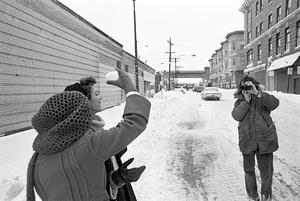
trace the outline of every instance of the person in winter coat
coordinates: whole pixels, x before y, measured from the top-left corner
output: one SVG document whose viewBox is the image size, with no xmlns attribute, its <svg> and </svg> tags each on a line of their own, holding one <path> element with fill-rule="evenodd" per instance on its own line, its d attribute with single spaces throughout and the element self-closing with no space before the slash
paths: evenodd
<svg viewBox="0 0 300 201">
<path fill-rule="evenodd" d="M 32 125 L 38 134 L 33 143 L 34 153 L 28 165 L 27 174 L 27 201 L 35 201 L 34 187 L 42 201 L 109 201 L 109 196 L 106 189 L 107 183 L 107 179 L 105 163 L 108 159 L 117 154 L 125 148 L 137 137 L 144 131 L 148 122 L 151 104 L 148 100 L 137 93 L 131 79 L 123 70 L 117 69 L 119 75 L 119 79 L 115 81 L 107 81 L 108 84 L 112 84 L 119 87 L 125 91 L 126 97 L 126 102 L 123 115 L 123 121 L 108 130 L 96 130 L 92 128 L 93 118 L 92 108 L 98 103 L 89 100 L 84 94 L 77 91 L 66 91 L 55 95 L 49 98 L 32 118 Z M 92 89 L 92 95 L 94 98 L 95 94 Z"/>
<path fill-rule="evenodd" d="M 243 165 L 245 176 L 245 183 L 247 194 L 251 200 L 260 200 L 257 191 L 257 186 L 255 172 L 255 155 L 258 164 L 258 168 L 260 172 L 261 180 L 261 201 L 271 200 L 272 194 L 273 161 L 273 154 L 278 148 L 278 140 L 275 125 L 270 115 L 271 111 L 275 110 L 279 104 L 279 100 L 274 96 L 262 91 L 262 86 L 253 78 L 249 76 L 245 76 L 241 81 L 235 94 L 236 99 L 232 113 L 232 117 L 239 122 L 238 130 L 239 136 L 239 147 L 243 157 Z"/>
<path fill-rule="evenodd" d="M 127 151 L 127 147 L 120 152 L 109 159 L 105 163 L 107 178 L 107 186 L 106 186 L 110 199 L 110 200 L 127 201 L 136 201 L 136 198 L 130 182 L 134 182 L 138 180 L 142 173 L 145 169 L 145 166 L 143 166 L 136 168 L 127 169 L 127 167 L 133 160 L 133 158 L 130 159 L 123 164 L 121 160 L 121 156 Z M 94 77 L 86 77 L 75 83 L 67 86 L 64 91 L 77 91 L 83 93 L 88 98 L 90 102 L 94 102 L 92 109 L 93 120 L 92 122 L 91 129 L 98 133 L 105 125 L 105 121 L 101 117 L 96 114 L 101 111 L 101 102 L 102 98 L 96 96 L 98 96 L 94 91 L 93 85 L 97 83 Z"/>
</svg>

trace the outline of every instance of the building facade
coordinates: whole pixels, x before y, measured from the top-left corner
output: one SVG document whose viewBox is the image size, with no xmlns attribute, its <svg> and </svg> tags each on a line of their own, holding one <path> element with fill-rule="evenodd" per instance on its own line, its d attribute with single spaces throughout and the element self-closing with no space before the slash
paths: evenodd
<svg viewBox="0 0 300 201">
<path fill-rule="evenodd" d="M 118 42 L 100 30 L 59 2 L 55 0 L 46 1 L 40 0 L 18 0 L 14 1 L 8 0 L 0 1 L 0 24 L 1 28 L 0 39 L 0 135 L 5 135 L 31 128 L 31 119 L 46 99 L 55 94 L 63 91 L 66 86 L 75 82 L 81 78 L 91 76 L 97 79 L 97 83 L 95 86 L 97 93 L 100 93 L 103 98 L 101 105 L 103 109 L 111 107 L 119 104 L 125 99 L 122 90 L 111 85 L 106 85 L 105 74 L 113 70 L 118 66 L 124 66 L 124 53 L 123 46 Z M 140 93 L 144 96 L 144 70 L 153 74 L 153 83 L 154 81 L 154 71 L 149 67 L 141 62 L 139 63 L 140 85 Z M 147 73 L 147 83 L 151 78 Z M 130 77 L 134 77 L 134 71 L 132 71 Z"/>
<path fill-rule="evenodd" d="M 244 73 L 254 77 L 256 79 L 261 83 L 265 85 L 268 90 L 275 90 L 290 93 L 300 94 L 300 70 L 299 66 L 300 38 L 300 17 L 299 0 L 245 0 L 240 9 L 240 10 L 244 15 L 244 24 L 245 54 L 247 67 L 244 71 Z"/>
<path fill-rule="evenodd" d="M 227 53 L 225 51 L 225 55 L 224 57 L 228 62 L 228 66 L 226 66 L 226 68 L 224 72 L 226 75 L 226 81 L 228 88 L 234 88 L 238 85 L 240 81 L 243 76 L 243 72 L 245 68 L 244 47 L 244 31 L 235 31 L 227 34 L 225 38 L 226 38 L 228 46 Z"/>
<path fill-rule="evenodd" d="M 244 31 L 234 31 L 229 33 L 225 36 L 226 40 L 221 43 L 221 47 L 215 51 L 209 60 L 211 71 L 210 70 L 211 75 L 210 76 L 213 86 L 217 86 L 223 88 L 235 88 L 239 82 L 243 75 L 243 70 L 245 69 L 244 48 Z"/>
</svg>

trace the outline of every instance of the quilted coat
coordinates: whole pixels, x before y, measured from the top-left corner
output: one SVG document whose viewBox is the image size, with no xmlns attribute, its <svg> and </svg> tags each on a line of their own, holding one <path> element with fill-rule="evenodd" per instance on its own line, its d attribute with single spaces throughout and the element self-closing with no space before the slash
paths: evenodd
<svg viewBox="0 0 300 201">
<path fill-rule="evenodd" d="M 238 128 L 239 142 L 239 146 L 241 153 L 248 154 L 254 151 L 258 150 L 260 154 L 271 153 L 278 149 L 278 138 L 275 125 L 270 115 L 271 111 L 277 108 L 279 104 L 279 100 L 274 96 L 267 93 L 261 90 L 261 98 L 251 94 L 251 100 L 249 104 L 241 93 L 236 93 L 235 96 L 236 100 L 231 114 L 234 119 L 239 122 Z"/>
</svg>

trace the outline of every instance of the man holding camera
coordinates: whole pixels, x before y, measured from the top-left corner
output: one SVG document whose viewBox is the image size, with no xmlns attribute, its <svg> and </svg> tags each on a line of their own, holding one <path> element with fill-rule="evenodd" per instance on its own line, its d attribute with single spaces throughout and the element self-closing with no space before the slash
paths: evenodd
<svg viewBox="0 0 300 201">
<path fill-rule="evenodd" d="M 260 172 L 261 180 L 261 201 L 271 201 L 272 197 L 273 159 L 273 154 L 278 148 L 278 139 L 275 126 L 270 114 L 273 110 L 277 108 L 279 104 L 279 100 L 274 96 L 262 91 L 262 87 L 253 77 L 245 76 L 241 81 L 235 94 L 234 95 L 237 99 L 231 114 L 234 119 L 239 122 L 238 130 L 239 136 L 239 148 L 243 155 L 243 165 L 245 176 L 245 184 L 247 193 L 249 200 L 258 201 L 260 200 L 257 190 L 257 187 L 255 171 L 255 155 L 258 164 L 258 168 Z"/>
</svg>

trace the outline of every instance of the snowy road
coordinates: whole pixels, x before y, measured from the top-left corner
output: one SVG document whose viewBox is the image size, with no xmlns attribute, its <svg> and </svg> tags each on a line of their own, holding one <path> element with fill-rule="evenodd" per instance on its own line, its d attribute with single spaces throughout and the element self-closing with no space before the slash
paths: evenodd
<svg viewBox="0 0 300 201">
<path fill-rule="evenodd" d="M 203 101 L 197 93 L 190 92 L 184 95 L 176 92 L 167 95 L 166 99 L 154 99 L 151 116 L 148 128 L 145 133 L 130 146 L 126 157 L 135 157 L 136 165 L 146 164 L 147 168 L 140 180 L 134 186 L 139 201 L 169 200 L 210 201 L 216 200 L 221 201 L 236 201 L 246 200 L 244 185 L 241 155 L 237 143 L 237 124 L 230 115 L 234 102 L 231 91 L 224 91 L 222 101 Z M 283 121 L 278 127 L 279 132 L 282 131 L 279 137 L 286 135 L 283 144 L 279 151 L 275 153 L 275 167 L 273 193 L 273 200 L 282 201 L 300 201 L 300 165 L 296 159 L 299 155 L 299 142 L 300 135 L 295 133 L 299 127 L 291 126 L 290 130 L 282 129 L 280 125 L 289 126 L 294 122 L 285 122 L 282 115 L 288 115 L 293 103 L 284 102 L 285 106 L 273 115 L 277 122 Z M 293 112 L 299 112 L 299 104 L 297 108 L 293 108 Z M 295 154 L 289 155 L 289 151 Z"/>
<path fill-rule="evenodd" d="M 222 90 L 223 98 L 219 101 L 203 101 L 198 93 L 189 92 L 185 94 L 178 92 L 169 92 L 164 94 L 162 99 L 161 94 L 156 94 L 155 98 L 151 99 L 152 107 L 148 126 L 145 132 L 129 145 L 128 150 L 123 157 L 123 161 L 131 157 L 136 158 L 130 167 L 146 165 L 146 170 L 138 181 L 133 185 L 138 201 L 238 201 L 247 200 L 244 185 L 241 153 L 238 148 L 237 122 L 233 120 L 230 114 L 234 103 L 233 90 Z M 280 100 L 280 106 L 272 114 L 278 132 L 280 149 L 274 154 L 274 162 L 275 170 L 273 180 L 273 196 L 275 201 L 300 201 L 300 195 L 300 103 L 300 96 L 296 95 L 273 92 Z M 32 154 L 31 145 L 36 134 L 34 130 L 30 130 L 6 137 L 0 138 L 0 200 L 11 201 L 25 201 L 25 187 L 27 163 Z M 114 127 L 120 119 L 125 105 L 122 105 L 108 109 L 99 114 L 106 120 L 106 128 Z"/>
</svg>

